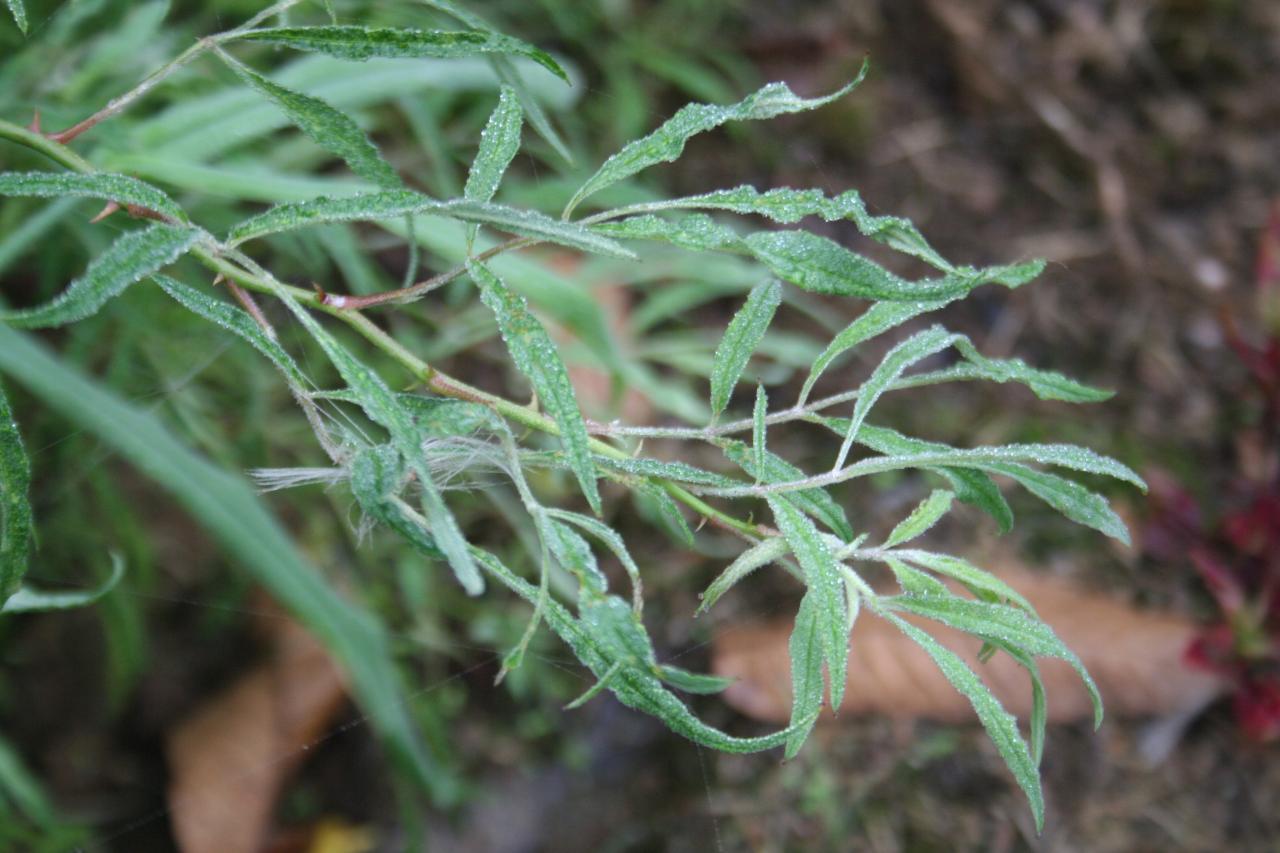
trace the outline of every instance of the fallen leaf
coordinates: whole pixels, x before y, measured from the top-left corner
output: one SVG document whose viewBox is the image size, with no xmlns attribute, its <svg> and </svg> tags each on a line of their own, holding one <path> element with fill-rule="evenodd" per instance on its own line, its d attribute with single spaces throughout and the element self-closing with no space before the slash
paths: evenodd
<svg viewBox="0 0 1280 853">
<path fill-rule="evenodd" d="M 1182 656 L 1199 629 L 1194 621 L 1175 614 L 1138 609 L 1108 596 L 1083 590 L 1061 579 L 1010 569 L 997 574 L 1029 599 L 1041 616 L 1080 657 L 1098 684 L 1108 715 L 1125 717 L 1177 715 L 1198 710 L 1226 691 L 1226 682 L 1218 676 L 1188 667 Z M 969 701 L 954 689 L 924 651 L 887 622 L 863 612 L 851 634 L 848 686 L 840 715 L 867 714 L 957 722 L 977 720 Z M 788 652 L 791 620 L 727 627 L 713 639 L 713 672 L 738 679 L 722 694 L 727 702 L 745 715 L 772 723 L 786 722 L 791 714 L 790 662 Z M 998 654 L 985 664 L 977 662 L 981 641 L 928 620 L 908 617 L 962 657 L 1011 712 L 1025 719 L 1031 712 L 1031 691 L 1025 671 L 1006 655 Z M 1039 661 L 1048 699 L 1048 718 L 1052 723 L 1092 719 L 1088 694 L 1068 664 L 1055 660 Z"/>
<path fill-rule="evenodd" d="M 269 657 L 211 699 L 167 735 L 166 750 L 171 773 L 168 796 L 174 834 L 183 853 L 258 853 L 267 837 L 277 798 L 289 774 L 302 762 L 307 750 L 329 725 L 344 701 L 346 681 L 323 647 L 297 623 L 277 611 L 262 620 L 272 643 Z"/>
</svg>

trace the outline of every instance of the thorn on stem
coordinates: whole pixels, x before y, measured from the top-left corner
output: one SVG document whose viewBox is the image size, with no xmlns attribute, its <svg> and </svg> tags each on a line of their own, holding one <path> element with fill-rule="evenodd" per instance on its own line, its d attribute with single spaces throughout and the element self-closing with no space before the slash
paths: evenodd
<svg viewBox="0 0 1280 853">
<path fill-rule="evenodd" d="M 90 224 L 97 224 L 122 208 L 116 201 L 109 201 L 99 213 L 89 220 Z"/>
<path fill-rule="evenodd" d="M 39 109 L 35 109 L 33 112 L 33 118 L 31 122 L 28 126 L 28 129 L 34 133 L 40 134 L 42 133 L 41 126 L 41 118 Z"/>
</svg>

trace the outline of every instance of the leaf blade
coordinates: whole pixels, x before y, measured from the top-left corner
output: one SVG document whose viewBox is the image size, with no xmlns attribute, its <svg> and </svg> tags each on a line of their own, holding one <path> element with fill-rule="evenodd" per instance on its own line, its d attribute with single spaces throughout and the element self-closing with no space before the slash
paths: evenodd
<svg viewBox="0 0 1280 853">
<path fill-rule="evenodd" d="M 775 280 L 769 280 L 752 288 L 744 305 L 732 318 L 720 343 L 716 348 L 711 378 L 711 402 L 713 417 L 718 417 L 726 408 L 733 390 L 754 351 L 759 345 L 781 301 L 781 284 Z"/>
<path fill-rule="evenodd" d="M 0 196 L 19 197 L 57 198 L 70 196 L 100 198 L 141 207 L 168 217 L 175 222 L 185 222 L 187 217 L 181 208 L 161 190 L 128 175 L 101 172 L 88 174 L 47 172 L 0 172 Z"/>
<path fill-rule="evenodd" d="M 88 265 L 84 274 L 72 282 L 61 294 L 45 304 L 27 309 L 0 311 L 0 321 L 21 328 L 46 328 L 64 325 L 91 316 L 109 301 L 134 283 L 173 263 L 199 240 L 203 232 L 196 228 L 156 224 L 144 229 L 125 233 Z"/>
</svg>

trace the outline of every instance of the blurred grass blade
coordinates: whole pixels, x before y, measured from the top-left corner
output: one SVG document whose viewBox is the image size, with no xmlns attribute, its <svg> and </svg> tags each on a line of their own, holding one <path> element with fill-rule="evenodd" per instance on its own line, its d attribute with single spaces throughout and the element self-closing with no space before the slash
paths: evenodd
<svg viewBox="0 0 1280 853">
<path fill-rule="evenodd" d="M 69 285 L 63 293 L 45 305 L 19 310 L 0 311 L 0 322 L 23 328 L 46 328 L 64 325 L 91 316 L 110 300 L 137 281 L 172 263 L 191 248 L 204 233 L 195 228 L 156 224 L 145 229 L 124 234 L 89 264 L 84 274 Z"/>
<path fill-rule="evenodd" d="M 338 596 L 299 552 L 244 480 L 217 468 L 177 441 L 155 417 L 126 403 L 55 359 L 48 351 L 21 334 L 0 325 L 0 367 L 72 422 L 90 431 L 171 492 L 256 578 L 325 644 L 351 677 L 355 695 L 403 768 L 436 796 L 444 793 L 444 780 L 430 767 L 401 699 L 400 687 L 385 635 L 378 623 L 357 604 Z"/>
<path fill-rule="evenodd" d="M 522 113 L 519 101 L 513 89 L 505 85 L 500 88 L 499 101 L 481 134 L 478 152 L 469 171 L 464 190 L 464 197 L 469 200 L 488 203 L 493 198 L 508 167 L 520 148 L 522 123 Z M 467 242 L 470 247 L 479 225 L 470 224 L 467 230 Z"/>
<path fill-rule="evenodd" d="M 402 28 L 382 28 L 351 26 L 320 26 L 316 27 L 281 27 L 252 30 L 236 34 L 235 39 L 271 43 L 299 50 L 324 53 L 344 59 L 364 60 L 376 57 L 399 58 L 455 58 L 485 54 L 525 55 L 568 83 L 569 79 L 563 68 L 546 52 L 518 39 L 491 32 L 463 31 L 426 31 Z"/>
<path fill-rule="evenodd" d="M 0 606 L 19 590 L 26 571 L 32 530 L 32 515 L 28 492 L 30 484 L 30 464 L 6 394 L 0 387 L 0 514 L 4 515 L 0 534 Z"/>
<path fill-rule="evenodd" d="M 830 698 L 832 710 L 838 712 L 846 686 L 849 644 L 847 598 L 839 565 L 811 520 L 785 496 L 769 496 L 768 502 L 779 528 L 802 569 L 808 590 L 806 597 L 812 595 L 816 628 L 830 679 Z"/>
<path fill-rule="evenodd" d="M 598 171 L 578 190 L 565 208 L 564 217 L 568 217 L 584 199 L 655 164 L 674 161 L 680 157 L 689 138 L 732 121 L 769 119 L 779 115 L 816 109 L 837 99 L 851 91 L 862 81 L 867 69 L 865 62 L 858 75 L 850 84 L 827 96 L 810 99 L 799 98 L 784 83 L 771 83 L 732 105 L 689 104 L 682 108 L 655 131 L 644 137 L 629 143 L 605 161 Z"/>
<path fill-rule="evenodd" d="M 162 274 L 151 276 L 168 295 L 193 313 L 239 336 L 268 358 L 286 377 L 292 385 L 302 390 L 312 385 L 291 356 L 275 338 L 271 336 L 245 311 Z"/>
<path fill-rule="evenodd" d="M 93 603 L 104 596 L 116 586 L 124 574 L 124 560 L 119 554 L 111 553 L 112 569 L 108 578 L 100 585 L 94 589 L 85 591 L 42 591 L 23 584 L 0 608 L 0 613 L 38 612 L 79 608 Z"/>
<path fill-rule="evenodd" d="M 716 349 L 711 377 L 711 403 L 713 418 L 718 417 L 725 409 L 735 386 L 747 365 L 752 354 L 761 342 L 781 300 L 782 287 L 778 281 L 772 279 L 758 285 L 752 289 L 744 305 L 733 317 Z"/>
<path fill-rule="evenodd" d="M 0 176 L 0 196 L 53 198 L 82 197 L 100 198 L 124 204 L 131 204 L 156 212 L 176 222 L 186 221 L 186 215 L 176 203 L 160 190 L 135 178 L 125 175 L 106 173 L 85 174 L 46 172 L 2 172 Z"/>
<path fill-rule="evenodd" d="M 22 0 L 6 0 L 10 12 L 16 24 L 21 32 L 26 36 L 28 29 L 28 23 L 25 8 Z"/>
<path fill-rule="evenodd" d="M 395 170 L 383 157 L 355 121 L 323 100 L 286 88 L 262 76 L 219 49 L 218 55 L 244 82 L 278 106 L 300 130 L 324 149 L 343 160 L 357 176 L 376 185 L 388 188 L 402 187 L 402 182 Z"/>
<path fill-rule="evenodd" d="M 635 259 L 635 254 L 608 238 L 594 233 L 576 224 L 561 222 L 531 210 L 519 210 L 501 205 L 460 199 L 441 201 L 410 191 L 389 191 L 342 198 L 322 198 L 310 201 L 281 204 L 236 225 L 229 234 L 229 241 L 234 245 L 271 234 L 326 223 L 361 221 L 382 221 L 415 214 L 436 214 L 465 222 L 491 225 L 496 229 L 561 244 L 573 248 L 628 260 Z"/>
<path fill-rule="evenodd" d="M 591 508 L 598 516 L 601 506 L 588 434 L 567 369 L 555 345 L 542 325 L 529 311 L 525 299 L 514 293 L 488 268 L 477 262 L 470 262 L 467 267 L 480 289 L 482 302 L 495 314 L 501 334 L 516 367 L 528 378 L 539 401 L 556 422 L 567 457 Z"/>
<path fill-rule="evenodd" d="M 883 548 L 890 548 L 911 540 L 923 534 L 950 510 L 954 494 L 946 490 L 935 490 L 925 500 L 920 503 L 912 513 L 895 527 L 883 544 Z"/>
<path fill-rule="evenodd" d="M 991 692 L 958 656 L 918 627 L 891 613 L 882 613 L 884 617 L 894 624 L 928 653 L 951 684 L 970 701 L 988 735 L 1028 799 L 1038 831 L 1043 828 L 1044 804 L 1037 766 L 1022 737 L 1015 718 L 1007 712 Z"/>
</svg>

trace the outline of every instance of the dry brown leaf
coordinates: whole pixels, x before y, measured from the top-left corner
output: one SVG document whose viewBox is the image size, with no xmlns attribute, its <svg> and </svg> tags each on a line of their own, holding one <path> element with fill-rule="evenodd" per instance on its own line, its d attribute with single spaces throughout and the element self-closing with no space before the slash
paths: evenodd
<svg viewBox="0 0 1280 853">
<path fill-rule="evenodd" d="M 1198 628 L 1194 622 L 1178 615 L 1142 610 L 1101 594 L 1088 592 L 1060 579 L 1014 570 L 1000 571 L 1001 577 L 1030 600 L 1041 616 L 1080 657 L 1097 682 L 1108 714 L 1128 717 L 1173 715 L 1200 709 L 1224 691 L 1225 684 L 1215 676 L 1185 666 L 1181 656 Z M 977 718 L 967 699 L 952 687 L 926 653 L 888 622 L 863 613 L 852 632 L 848 684 L 841 714 L 878 714 L 902 718 L 927 718 L 945 721 L 971 721 Z M 714 674 L 738 679 L 723 693 L 726 701 L 744 714 L 763 721 L 783 723 L 791 716 L 791 692 L 788 642 L 791 620 L 729 627 L 713 639 Z M 908 617 L 966 660 L 1009 711 L 1025 719 L 1031 711 L 1031 692 L 1026 672 L 1007 655 L 998 654 L 984 665 L 976 660 L 981 643 L 968 635 L 927 620 Z M 1048 715 L 1051 722 L 1067 722 L 1092 718 L 1090 700 L 1078 677 L 1064 661 L 1042 660 L 1040 666 L 1048 698 Z"/>
<path fill-rule="evenodd" d="M 269 657 L 209 701 L 168 734 L 166 748 L 171 774 L 168 796 L 174 834 L 183 853 L 255 853 L 262 848 L 278 796 L 289 773 L 301 762 L 306 750 L 327 727 L 344 701 L 346 680 L 322 646 L 297 623 L 282 615 L 264 621 L 273 645 Z"/>
</svg>

